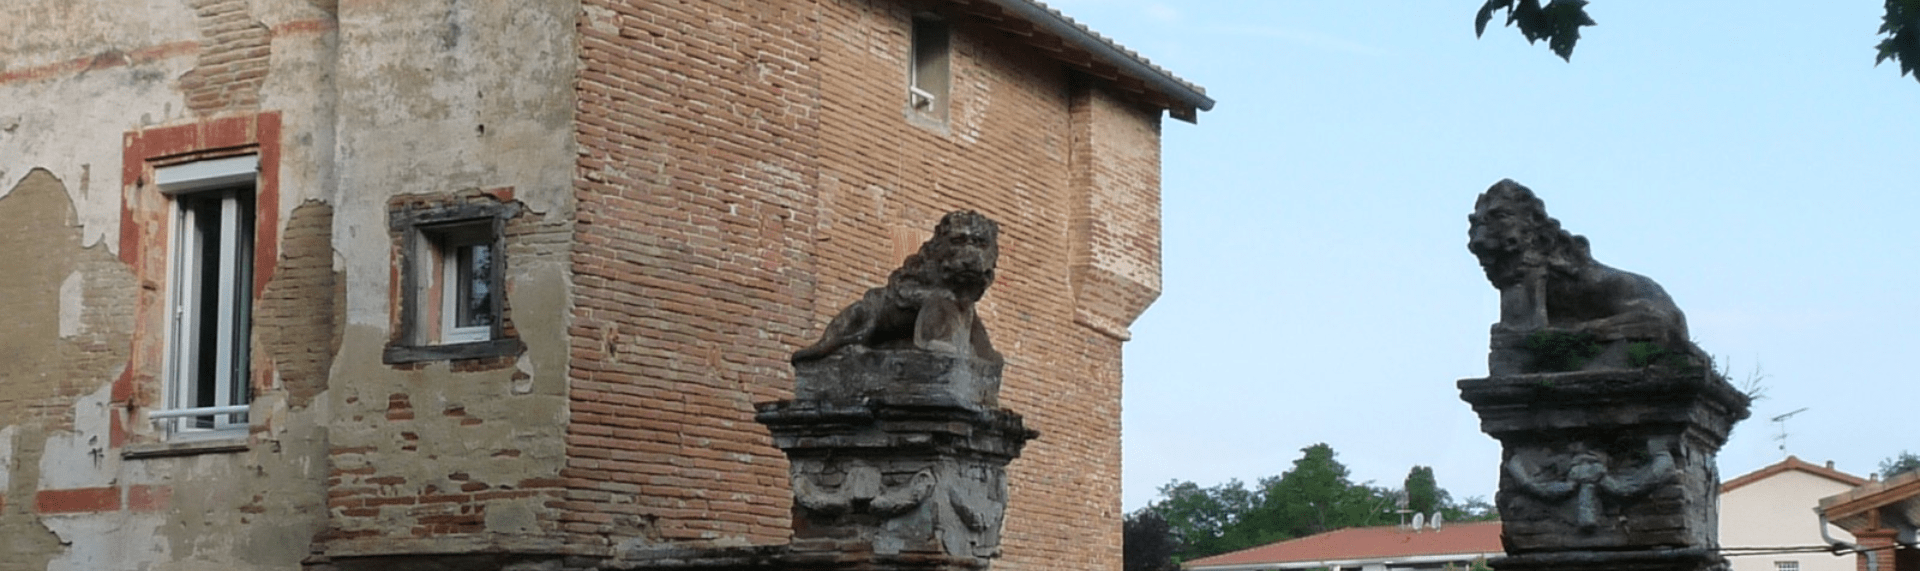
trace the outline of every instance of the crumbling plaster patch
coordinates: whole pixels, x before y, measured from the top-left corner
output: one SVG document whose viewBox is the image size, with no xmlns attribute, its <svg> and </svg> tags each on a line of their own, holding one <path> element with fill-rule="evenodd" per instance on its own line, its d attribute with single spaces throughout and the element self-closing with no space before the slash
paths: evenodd
<svg viewBox="0 0 1920 571">
<path fill-rule="evenodd" d="M 194 69 L 202 40 L 194 10 L 184 2 L 24 0 L 7 4 L 8 15 L 25 23 L 0 36 L 0 53 L 7 54 L 6 73 L 0 73 L 0 100 L 17 103 L 0 111 L 0 155 L 10 159 L 0 166 L 0 197 L 36 167 L 46 169 L 65 182 L 79 213 L 85 247 L 104 242 L 116 254 L 120 245 L 109 238 L 117 232 L 121 192 L 131 181 L 121 180 L 121 134 L 127 131 L 191 121 L 179 80 Z M 331 159 L 331 43 L 315 40 L 331 29 L 332 14 L 309 2 L 294 0 L 250 0 L 248 9 L 259 25 L 273 29 L 273 68 L 260 92 L 266 108 L 316 108 L 316 114 L 296 113 L 288 117 L 288 131 L 302 133 L 302 139 L 289 143 L 285 184 L 289 189 L 330 189 L 328 168 L 287 168 L 296 164 L 323 164 Z M 299 201 L 282 201 L 286 209 Z"/>
<path fill-rule="evenodd" d="M 193 12 L 180 2 L 155 2 L 139 0 L 10 0 L 5 4 L 8 20 L 7 33 L 0 35 L 0 53 L 7 54 L 8 69 L 39 67 L 96 55 L 104 48 L 129 52 L 139 48 L 190 39 L 195 26 Z"/>
<path fill-rule="evenodd" d="M 16 426 L 9 425 L 0 429 L 0 494 L 4 494 L 8 488 L 12 471 L 14 451 L 13 440 L 18 431 Z"/>
<path fill-rule="evenodd" d="M 85 277 L 79 271 L 71 272 L 62 282 L 59 290 L 58 321 L 58 335 L 63 338 L 70 338 L 83 332 L 84 323 L 81 319 L 86 298 L 84 294 Z"/>
<path fill-rule="evenodd" d="M 80 398 L 75 406 L 73 431 L 54 433 L 47 438 L 45 451 L 39 463 L 41 489 L 65 489 L 99 487 L 114 485 L 121 460 L 118 452 L 109 449 L 109 405 L 111 386 L 103 383 L 99 389 Z"/>
<path fill-rule="evenodd" d="M 125 131 L 178 118 L 184 111 L 171 80 L 191 67 L 191 57 L 172 57 L 138 67 L 123 65 L 52 78 L 0 83 L 0 101 L 16 102 L 14 106 L 0 110 L 0 155 L 9 158 L 0 168 L 0 192 L 9 192 L 35 168 L 45 168 L 65 183 L 65 190 L 77 209 L 83 247 L 103 243 L 117 253 L 117 240 L 104 239 L 117 234 L 122 187 L 120 134 Z M 88 101 L 88 105 L 72 105 L 76 101 Z"/>
<path fill-rule="evenodd" d="M 42 516 L 42 522 L 57 535 L 67 549 L 48 563 L 46 571 L 94 571 L 119 568 L 129 562 L 148 561 L 165 561 L 172 558 L 165 543 L 154 533 L 164 518 L 158 515 L 147 515 L 139 517 L 120 517 L 117 513 L 55 516 Z"/>
<path fill-rule="evenodd" d="M 338 39 L 338 156 L 340 188 L 376 189 L 383 194 L 449 194 L 470 189 L 512 188 L 516 198 L 539 216 L 557 220 L 571 218 L 573 82 L 576 67 L 573 29 L 579 4 L 553 0 L 506 3 L 445 1 L 342 6 Z M 387 328 L 391 314 L 389 256 L 348 256 L 349 323 Z M 346 252 L 388 252 L 392 246 L 383 202 L 376 200 L 339 201 L 336 226 L 337 247 Z M 477 33 L 496 29 L 522 30 L 512 35 Z"/>
</svg>

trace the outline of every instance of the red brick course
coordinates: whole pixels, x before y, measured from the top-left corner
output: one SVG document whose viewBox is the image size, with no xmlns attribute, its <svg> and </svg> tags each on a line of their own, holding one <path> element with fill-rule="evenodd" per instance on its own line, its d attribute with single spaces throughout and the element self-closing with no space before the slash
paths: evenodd
<svg viewBox="0 0 1920 571">
<path fill-rule="evenodd" d="M 90 512 L 113 511 L 121 509 L 121 489 L 116 487 L 85 488 L 41 490 L 35 494 L 35 511 L 42 514 L 85 513 Z"/>
</svg>

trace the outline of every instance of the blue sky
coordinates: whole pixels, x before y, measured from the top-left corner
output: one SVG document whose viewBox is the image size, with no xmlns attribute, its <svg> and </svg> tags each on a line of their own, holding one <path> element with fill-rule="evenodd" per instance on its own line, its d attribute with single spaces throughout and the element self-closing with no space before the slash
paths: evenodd
<svg viewBox="0 0 1920 571">
<path fill-rule="evenodd" d="M 1659 280 L 1687 313 L 1695 339 L 1742 380 L 1759 368 L 1768 391 L 1719 456 L 1723 478 L 1753 470 L 1783 458 L 1776 415 L 1807 408 L 1786 422 L 1786 453 L 1866 476 L 1885 458 L 1920 446 L 1905 430 L 1920 398 L 1913 362 L 1920 345 L 1920 294 L 1915 291 L 1920 202 L 1920 84 L 1872 61 L 1882 3 L 1874 0 L 1810 3 L 1593 1 L 1593 18 L 1569 64 L 1506 27 L 1473 37 L 1474 2 L 1051 0 L 1049 4 L 1209 91 L 1220 103 L 1193 125 L 1168 120 L 1164 128 L 1164 295 L 1134 326 L 1126 357 L 1124 506 L 1137 510 L 1173 478 L 1211 484 L 1280 474 L 1312 443 L 1328 442 L 1357 479 L 1396 488 L 1412 465 L 1428 465 L 1455 496 L 1492 496 L 1500 451 L 1453 386 L 1458 379 L 1485 376 L 1486 328 L 1496 317 L 1496 296 L 1465 249 L 1467 215 L 1477 194 L 1502 177 L 1531 186 L 1568 230 L 1589 237 L 1597 260 Z"/>
</svg>

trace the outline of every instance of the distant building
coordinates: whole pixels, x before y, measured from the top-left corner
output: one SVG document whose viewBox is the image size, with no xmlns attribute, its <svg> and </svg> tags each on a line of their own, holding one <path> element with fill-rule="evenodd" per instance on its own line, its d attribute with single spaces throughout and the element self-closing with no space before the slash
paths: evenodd
<svg viewBox="0 0 1920 571">
<path fill-rule="evenodd" d="M 1866 479 L 1836 470 L 1831 464 L 1817 465 L 1789 456 L 1784 460 L 1723 482 L 1720 494 L 1720 545 L 1731 548 L 1807 546 L 1823 545 L 1819 517 L 1815 510 L 1821 498 L 1844 492 L 1866 483 Z M 1849 571 L 1855 568 L 1851 559 L 1824 553 L 1739 556 L 1729 556 L 1733 571 Z M 1853 539 L 1837 528 L 1830 531 L 1838 540 Z"/>
<path fill-rule="evenodd" d="M 1848 567 L 1862 571 L 1920 571 L 1920 551 L 1909 547 L 1916 541 L 1915 534 L 1920 531 L 1920 471 L 1909 471 L 1882 481 L 1870 481 L 1850 490 L 1818 500 L 1817 512 L 1835 526 L 1850 533 L 1859 550 L 1852 560 L 1858 565 Z"/>
<path fill-rule="evenodd" d="M 1440 570 L 1448 567 L 1463 568 L 1478 560 L 1503 555 L 1500 522 L 1449 523 L 1434 527 L 1386 526 L 1342 529 L 1195 560 L 1182 565 L 1187 571 L 1259 571 L 1325 568 L 1330 571 L 1387 571 Z"/>
<path fill-rule="evenodd" d="M 1859 497 L 1834 501 L 1849 523 L 1869 521 L 1863 514 L 1876 507 L 1909 502 L 1920 507 L 1920 481 L 1887 493 L 1885 484 L 1869 484 L 1869 480 L 1789 456 L 1780 462 L 1723 482 L 1720 494 L 1720 544 L 1724 547 L 1800 547 L 1824 544 L 1815 507 L 1824 503 L 1821 499 L 1851 491 Z M 1184 565 L 1190 571 L 1269 571 L 1324 568 L 1334 571 L 1375 571 L 1441 569 L 1450 564 L 1460 568 L 1478 559 L 1504 555 L 1500 522 L 1471 522 L 1415 531 L 1399 526 L 1349 528 L 1195 560 Z M 1821 553 L 1730 557 L 1733 571 L 1854 571 L 1854 560 Z M 1853 541 L 1853 537 L 1837 528 L 1829 530 L 1836 540 Z M 1898 480 L 1920 479 L 1920 472 Z M 1890 565 L 1878 571 L 1896 571 Z M 1908 495 L 1896 498 L 1903 489 Z"/>
</svg>

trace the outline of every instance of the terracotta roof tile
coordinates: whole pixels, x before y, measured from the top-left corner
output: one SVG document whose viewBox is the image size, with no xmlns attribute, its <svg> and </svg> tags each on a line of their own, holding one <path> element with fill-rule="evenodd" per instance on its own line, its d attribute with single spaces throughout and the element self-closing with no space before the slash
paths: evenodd
<svg viewBox="0 0 1920 571">
<path fill-rule="evenodd" d="M 1385 559 L 1431 555 L 1462 555 L 1499 554 L 1503 552 L 1500 522 L 1448 523 L 1438 530 L 1411 531 L 1397 526 L 1349 528 L 1204 558 L 1185 563 L 1186 569 L 1202 569 L 1215 566 Z"/>
<path fill-rule="evenodd" d="M 1812 464 L 1791 455 L 1779 462 L 1722 482 L 1720 493 L 1724 494 L 1733 490 L 1787 471 L 1800 471 L 1829 479 L 1852 486 L 1858 486 L 1868 483 L 1867 479 L 1845 473 L 1829 467 Z"/>
</svg>

